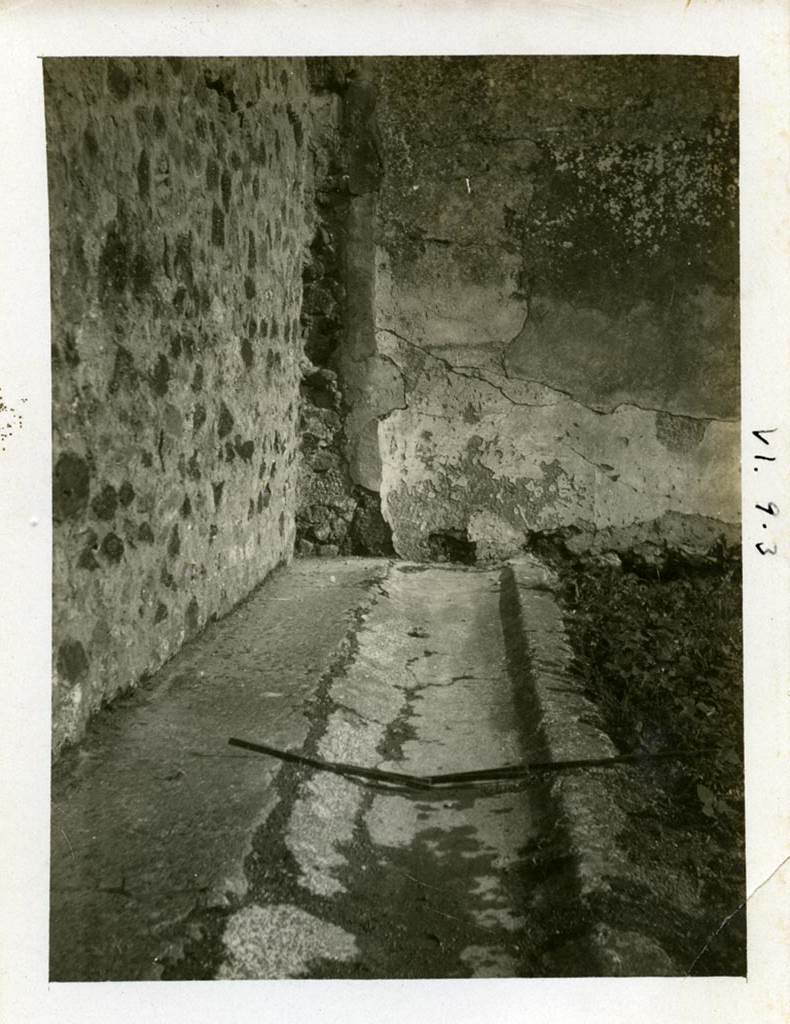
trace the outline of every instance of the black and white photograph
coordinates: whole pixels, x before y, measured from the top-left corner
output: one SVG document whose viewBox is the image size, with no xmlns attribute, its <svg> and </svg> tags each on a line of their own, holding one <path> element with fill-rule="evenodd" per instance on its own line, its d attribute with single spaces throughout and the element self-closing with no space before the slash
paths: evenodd
<svg viewBox="0 0 790 1024">
<path fill-rule="evenodd" d="M 577 979 L 746 980 L 754 964 L 749 897 L 768 878 L 747 874 L 745 731 L 751 708 L 743 651 L 754 610 L 752 571 L 786 586 L 785 439 L 775 416 L 743 411 L 748 358 L 742 330 L 756 299 L 744 289 L 743 60 L 733 51 L 550 52 L 458 51 L 450 39 L 427 52 L 369 52 L 362 46 L 296 53 L 255 41 L 261 53 L 149 48 L 36 54 L 42 105 L 40 176 L 45 192 L 51 509 L 36 506 L 36 544 L 47 535 L 51 618 L 39 620 L 37 643 L 50 659 L 48 794 L 42 967 L 49 992 L 70 983 L 136 983 L 156 994 L 173 982 L 343 982 Z M 3 384 L 4 451 L 22 435 L 31 405 Z"/>
<path fill-rule="evenodd" d="M 718 922 L 743 901 L 742 673 L 739 542 L 737 60 L 699 57 L 422 57 L 44 60 L 53 300 L 54 736 L 50 977 L 54 980 L 744 974 L 744 912 L 709 942 Z"/>
</svg>

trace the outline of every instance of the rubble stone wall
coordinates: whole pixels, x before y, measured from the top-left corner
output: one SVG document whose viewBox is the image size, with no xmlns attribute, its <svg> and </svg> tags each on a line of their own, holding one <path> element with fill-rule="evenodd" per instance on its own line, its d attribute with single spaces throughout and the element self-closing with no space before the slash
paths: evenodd
<svg viewBox="0 0 790 1024">
<path fill-rule="evenodd" d="M 305 64 L 302 60 L 152 59 L 47 59 L 44 63 L 50 193 L 53 387 L 54 632 L 54 750 L 80 735 L 92 709 L 156 669 L 211 618 L 226 612 L 292 553 L 297 469 L 303 253 L 313 234 L 310 143 L 313 118 Z"/>
</svg>

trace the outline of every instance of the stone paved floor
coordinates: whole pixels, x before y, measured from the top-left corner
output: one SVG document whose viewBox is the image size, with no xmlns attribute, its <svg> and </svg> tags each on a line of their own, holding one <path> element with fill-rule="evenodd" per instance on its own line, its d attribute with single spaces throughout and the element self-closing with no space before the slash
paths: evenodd
<svg viewBox="0 0 790 1024">
<path fill-rule="evenodd" d="M 227 619 L 210 627 L 129 701 L 99 715 L 86 742 L 58 765 L 53 785 L 51 975 L 54 980 L 321 977 L 446 977 L 519 975 L 527 959 L 523 849 L 538 828 L 540 797 L 524 785 L 435 793 L 382 791 L 336 775 L 310 771 L 226 746 L 231 735 L 323 758 L 417 774 L 471 770 L 518 762 L 531 754 L 508 665 L 498 570 L 415 566 L 376 560 L 301 560 L 269 581 Z"/>
<path fill-rule="evenodd" d="M 254 829 L 264 822 L 278 799 L 272 781 L 281 767 L 277 762 L 227 747 L 227 738 L 234 734 L 266 738 L 271 744 L 299 749 L 310 731 L 311 703 L 346 631 L 354 626 L 358 609 L 368 601 L 372 582 L 386 572 L 386 561 L 352 560 L 298 562 L 274 575 L 226 619 L 211 625 L 127 701 L 97 715 L 86 741 L 63 758 L 55 770 L 52 787 L 50 973 L 53 980 L 127 980 L 160 977 L 161 965 L 154 959 L 168 949 L 194 905 L 220 905 L 242 898 L 246 885 L 242 864 Z"/>
</svg>

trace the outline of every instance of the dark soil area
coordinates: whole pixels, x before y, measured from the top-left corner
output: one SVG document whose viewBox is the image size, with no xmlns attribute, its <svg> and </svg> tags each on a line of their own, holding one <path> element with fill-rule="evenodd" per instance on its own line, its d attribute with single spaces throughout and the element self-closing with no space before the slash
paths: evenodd
<svg viewBox="0 0 790 1024">
<path fill-rule="evenodd" d="M 623 753 L 677 751 L 682 755 L 675 760 L 653 763 L 649 771 L 650 805 L 629 810 L 630 827 L 618 838 L 636 863 L 658 862 L 693 886 L 705 911 L 702 922 L 687 927 L 688 974 L 745 975 L 743 760 L 742 743 L 743 709 L 741 567 L 735 556 L 723 553 L 696 564 L 678 562 L 650 567 L 625 564 L 616 558 L 607 563 L 555 558 L 561 576 L 566 628 L 575 653 L 574 669 L 584 681 L 586 694 L 598 707 L 606 730 Z"/>
</svg>

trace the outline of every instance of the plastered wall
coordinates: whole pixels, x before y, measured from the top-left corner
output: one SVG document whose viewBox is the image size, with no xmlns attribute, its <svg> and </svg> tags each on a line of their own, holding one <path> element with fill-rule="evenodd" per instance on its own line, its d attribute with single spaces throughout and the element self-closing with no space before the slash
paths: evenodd
<svg viewBox="0 0 790 1024">
<path fill-rule="evenodd" d="M 376 196 L 375 255 L 369 262 L 373 354 L 368 353 L 371 416 L 359 433 L 359 472 L 379 490 L 397 551 L 408 558 L 430 557 L 434 537 L 453 533 L 475 543 L 478 555 L 495 557 L 517 549 L 531 533 L 565 528 L 579 537 L 623 535 L 630 544 L 640 529 L 674 544 L 707 545 L 720 534 L 737 535 L 739 422 L 737 182 L 737 61 L 718 58 L 469 58 L 376 58 L 363 71 L 375 94 L 375 137 L 384 173 Z M 376 453 L 366 455 L 375 431 Z"/>
</svg>

